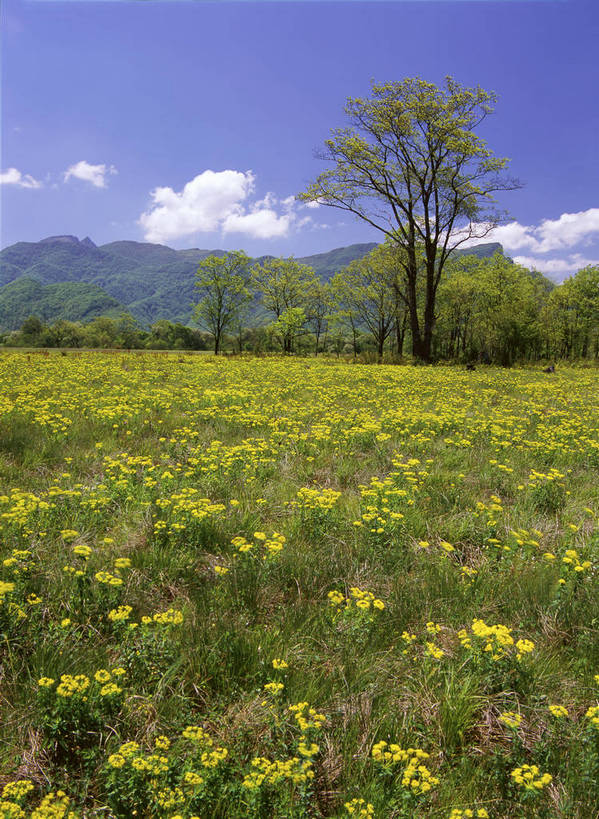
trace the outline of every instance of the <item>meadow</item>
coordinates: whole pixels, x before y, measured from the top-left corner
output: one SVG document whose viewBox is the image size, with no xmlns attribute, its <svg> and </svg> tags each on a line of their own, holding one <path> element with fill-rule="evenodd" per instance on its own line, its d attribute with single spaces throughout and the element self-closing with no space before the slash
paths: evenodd
<svg viewBox="0 0 599 819">
<path fill-rule="evenodd" d="M 551 376 L 534 369 L 366 366 L 316 359 L 239 359 L 143 353 L 6 353 L 0 362 L 0 817 L 204 817 L 479 817 L 598 817 L 599 805 L 599 369 L 564 367 Z"/>
</svg>

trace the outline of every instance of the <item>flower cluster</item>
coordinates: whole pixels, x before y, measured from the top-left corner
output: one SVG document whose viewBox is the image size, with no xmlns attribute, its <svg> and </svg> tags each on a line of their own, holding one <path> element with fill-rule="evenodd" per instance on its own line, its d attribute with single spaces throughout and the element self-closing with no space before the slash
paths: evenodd
<svg viewBox="0 0 599 819">
<path fill-rule="evenodd" d="M 296 508 L 304 512 L 312 512 L 327 513 L 334 507 L 341 495 L 339 491 L 333 490 L 327 487 L 323 488 L 313 487 L 301 487 L 297 493 L 297 500 L 289 503 L 289 507 L 293 509 Z"/>
<path fill-rule="evenodd" d="M 371 803 L 367 803 L 363 798 L 355 798 L 343 804 L 348 815 L 359 817 L 374 817 L 374 807 Z"/>
<path fill-rule="evenodd" d="M 516 784 L 527 791 L 536 792 L 541 791 L 544 787 L 552 782 L 552 776 L 548 773 L 541 774 L 539 768 L 535 765 L 526 765 L 515 768 L 511 773 L 511 777 Z"/>
<path fill-rule="evenodd" d="M 286 537 L 278 532 L 274 532 L 268 537 L 265 532 L 258 531 L 253 534 L 254 541 L 248 541 L 245 537 L 237 536 L 231 541 L 236 551 L 235 556 L 242 556 L 248 554 L 259 557 L 263 560 L 266 560 L 277 557 L 283 549 L 286 542 Z M 218 574 L 223 574 L 222 567 L 219 566 L 215 569 Z"/>
<path fill-rule="evenodd" d="M 262 785 L 277 785 L 286 780 L 295 785 L 303 785 L 314 778 L 313 764 L 311 760 L 294 757 L 284 760 L 270 760 L 264 757 L 256 757 L 251 762 L 252 770 L 244 778 L 242 783 L 243 787 L 251 791 L 259 789 Z"/>
<path fill-rule="evenodd" d="M 329 591 L 328 596 L 329 604 L 334 607 L 337 613 L 341 613 L 350 610 L 357 610 L 362 612 L 366 612 L 374 610 L 381 611 L 385 609 L 385 605 L 383 601 L 375 597 L 373 593 L 355 587 L 351 587 L 349 596 L 346 596 L 342 593 L 338 591 Z"/>
<path fill-rule="evenodd" d="M 420 796 L 429 792 L 434 786 L 438 785 L 440 780 L 432 774 L 422 760 L 429 759 L 430 755 L 421 749 L 411 747 L 403 749 L 395 743 L 390 744 L 385 741 L 380 741 L 373 746 L 371 753 L 372 758 L 384 768 L 387 772 L 391 772 L 398 763 L 404 765 L 401 781 L 402 787 L 409 791 L 413 796 Z"/>
<path fill-rule="evenodd" d="M 513 640 L 512 629 L 500 624 L 488 625 L 482 619 L 474 618 L 470 629 L 461 629 L 458 633 L 458 637 L 462 646 L 472 653 L 487 656 L 494 662 L 513 656 L 518 660 L 534 651 L 535 645 L 533 641 L 526 639 Z"/>
</svg>

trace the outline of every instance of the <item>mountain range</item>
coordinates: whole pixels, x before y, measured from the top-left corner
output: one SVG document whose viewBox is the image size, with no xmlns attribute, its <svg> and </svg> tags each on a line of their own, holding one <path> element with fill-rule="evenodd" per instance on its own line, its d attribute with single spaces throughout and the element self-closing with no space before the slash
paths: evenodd
<svg viewBox="0 0 599 819">
<path fill-rule="evenodd" d="M 194 281 L 199 262 L 211 255 L 224 255 L 226 251 L 198 249 L 175 250 L 164 245 L 129 241 L 118 241 L 98 246 L 88 237 L 80 240 L 73 235 L 49 237 L 37 242 L 18 242 L 0 251 L 0 329 L 5 331 L 18 328 L 28 316 L 34 314 L 48 323 L 62 318 L 74 321 L 86 321 L 100 315 L 117 315 L 124 311 L 129 312 L 143 324 L 148 325 L 161 318 L 189 325 L 192 315 L 192 304 L 195 300 Z M 325 281 L 354 260 L 361 258 L 375 248 L 377 243 L 362 243 L 296 259 L 312 268 Z M 486 257 L 503 250 L 499 243 L 485 243 L 461 252 Z"/>
</svg>

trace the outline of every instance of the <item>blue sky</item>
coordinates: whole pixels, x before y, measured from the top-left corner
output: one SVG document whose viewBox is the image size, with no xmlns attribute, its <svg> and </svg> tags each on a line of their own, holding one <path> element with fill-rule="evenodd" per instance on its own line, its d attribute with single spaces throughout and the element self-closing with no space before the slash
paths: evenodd
<svg viewBox="0 0 599 819">
<path fill-rule="evenodd" d="M 587 263 L 599 263 L 599 4 L 594 0 L 492 0 L 353 2 L 55 2 L 51 0 L 2 0 L 2 46 L 1 244 L 36 240 L 54 234 L 89 235 L 98 244 L 119 239 L 160 241 L 173 247 L 242 248 L 251 254 L 305 255 L 356 242 L 378 240 L 378 234 L 349 215 L 326 207 L 302 208 L 292 199 L 323 167 L 313 156 L 332 128 L 343 124 L 344 99 L 368 93 L 370 80 L 389 81 L 415 75 L 439 84 L 448 73 L 462 83 L 496 91 L 499 98 L 495 113 L 485 122 L 482 134 L 497 155 L 511 157 L 511 172 L 525 183 L 524 189 L 504 194 L 501 200 L 512 220 L 495 235 L 512 256 L 559 279 Z"/>
</svg>

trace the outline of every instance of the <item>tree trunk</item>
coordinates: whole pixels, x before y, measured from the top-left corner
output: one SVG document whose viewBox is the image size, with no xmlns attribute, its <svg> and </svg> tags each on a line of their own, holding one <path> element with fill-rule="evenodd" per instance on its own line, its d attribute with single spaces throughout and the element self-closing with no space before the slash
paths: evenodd
<svg viewBox="0 0 599 819">
<path fill-rule="evenodd" d="M 411 277 L 407 284 L 407 296 L 410 318 L 410 326 L 412 338 L 412 353 L 415 359 L 425 361 L 428 359 L 424 345 L 424 341 L 421 332 L 418 314 L 418 310 L 416 288 L 416 281 L 415 277 Z"/>
<path fill-rule="evenodd" d="M 357 333 L 356 328 L 352 320 L 351 325 L 352 329 L 353 351 L 353 359 L 355 363 L 357 356 Z"/>
<path fill-rule="evenodd" d="M 430 364 L 431 358 L 432 340 L 435 321 L 435 299 L 436 293 L 434 279 L 435 273 L 434 260 L 427 264 L 427 278 L 426 299 L 424 313 L 424 319 L 422 331 L 422 360 Z"/>
<path fill-rule="evenodd" d="M 407 315 L 404 310 L 402 317 L 401 325 L 398 316 L 396 313 L 395 322 L 397 351 L 398 358 L 401 358 L 403 355 L 403 348 L 404 344 L 406 327 L 407 319 Z"/>
<path fill-rule="evenodd" d="M 583 337 L 583 340 L 581 356 L 582 358 L 586 358 L 588 354 L 588 339 L 589 341 L 588 331 L 586 331 Z"/>
</svg>

